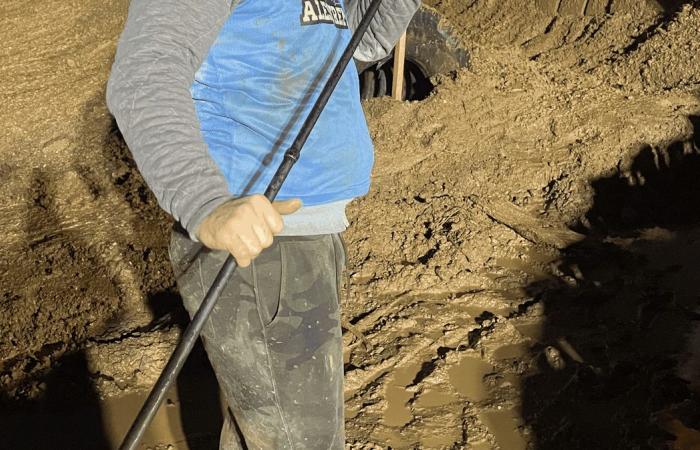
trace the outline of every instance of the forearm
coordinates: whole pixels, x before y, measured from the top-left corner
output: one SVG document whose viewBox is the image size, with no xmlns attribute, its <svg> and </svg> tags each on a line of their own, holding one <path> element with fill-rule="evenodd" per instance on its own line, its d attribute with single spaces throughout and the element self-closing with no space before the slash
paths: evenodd
<svg viewBox="0 0 700 450">
<path fill-rule="evenodd" d="M 375 61 L 383 58 L 390 53 L 398 39 L 406 29 L 411 19 L 421 4 L 420 0 L 383 0 L 377 13 L 354 55 L 355 58 L 361 61 Z M 348 22 L 351 29 L 356 29 L 370 4 L 372 0 L 347 0 L 347 7 Z"/>
<path fill-rule="evenodd" d="M 141 173 L 161 206 L 183 224 L 191 235 L 204 217 L 217 206 L 229 199 L 226 181 L 210 157 L 201 133 L 190 90 L 195 74 L 228 15 L 231 5 L 231 0 L 132 0 L 125 28 L 120 39 L 107 90 L 107 105 L 116 119 Z"/>
</svg>

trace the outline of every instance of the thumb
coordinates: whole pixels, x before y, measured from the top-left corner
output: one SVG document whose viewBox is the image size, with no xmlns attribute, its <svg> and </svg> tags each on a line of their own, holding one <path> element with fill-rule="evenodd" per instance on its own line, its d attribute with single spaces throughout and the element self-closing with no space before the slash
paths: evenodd
<svg viewBox="0 0 700 450">
<path fill-rule="evenodd" d="M 293 213 L 299 209 L 302 205 L 301 199 L 288 199 L 290 200 L 276 201 L 272 203 L 272 204 L 275 209 L 279 214 L 283 215 L 287 215 Z"/>
</svg>

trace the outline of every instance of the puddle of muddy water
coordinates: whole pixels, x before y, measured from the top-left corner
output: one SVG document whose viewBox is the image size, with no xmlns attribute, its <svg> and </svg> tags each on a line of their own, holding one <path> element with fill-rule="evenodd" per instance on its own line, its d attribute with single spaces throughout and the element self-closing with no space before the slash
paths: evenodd
<svg viewBox="0 0 700 450">
<path fill-rule="evenodd" d="M 521 358 L 528 354 L 527 353 L 530 346 L 526 343 L 521 342 L 519 343 L 507 344 L 496 348 L 493 352 L 493 358 L 497 360 L 510 359 Z"/>
<path fill-rule="evenodd" d="M 412 419 L 412 415 L 406 403 L 412 398 L 413 394 L 405 389 L 404 387 L 396 386 L 387 386 L 385 396 L 388 405 L 384 413 L 384 423 L 389 426 L 400 427 L 408 423 Z"/>
<path fill-rule="evenodd" d="M 421 445 L 421 448 L 431 449 L 452 448 L 450 447 L 462 437 L 449 434 L 437 435 L 433 434 L 433 435 L 422 437 L 420 441 Z"/>
<path fill-rule="evenodd" d="M 407 404 L 414 394 L 405 388 L 413 381 L 420 370 L 423 362 L 414 362 L 401 367 L 398 367 L 392 375 L 390 380 L 386 387 L 385 396 L 387 403 L 387 407 L 384 413 L 384 417 L 383 421 L 387 426 L 400 427 L 408 423 L 413 417 Z"/>
<path fill-rule="evenodd" d="M 100 399 L 96 404 L 85 404 L 84 400 L 75 398 L 73 407 L 66 405 L 59 408 L 53 405 L 17 411 L 12 414 L 0 413 L 0 426 L 2 437 L 0 441 L 0 449 L 15 450 L 116 450 L 146 398 L 148 392 L 133 392 L 124 395 Z M 185 413 L 174 389 L 169 394 L 148 428 L 138 449 L 203 450 L 217 448 L 219 425 L 211 422 L 212 414 L 208 411 L 199 411 L 198 423 L 193 423 L 192 414 Z"/>
<path fill-rule="evenodd" d="M 172 445 L 173 450 L 190 450 L 183 432 L 179 401 L 175 393 L 171 392 L 166 398 L 163 405 L 158 411 L 146 432 L 142 441 L 141 448 L 147 448 L 161 446 Z M 137 392 L 118 397 L 105 399 L 102 403 L 103 423 L 103 428 L 111 448 L 118 448 L 123 438 L 146 398 L 148 392 Z"/>
<path fill-rule="evenodd" d="M 487 390 L 483 382 L 485 376 L 495 369 L 492 365 L 482 360 L 475 357 L 468 356 L 461 359 L 457 365 L 448 370 L 449 379 L 459 393 L 463 395 L 469 400 L 473 402 L 477 402 L 485 400 L 488 396 Z"/>
<path fill-rule="evenodd" d="M 194 450 L 208 450 L 218 447 L 222 419 L 221 416 L 224 406 L 215 391 L 211 391 L 211 386 L 216 386 L 213 375 L 199 367 L 189 367 L 186 379 L 178 380 L 178 385 L 169 390 L 164 401 L 147 430 L 139 448 L 145 449 Z M 147 397 L 148 391 L 133 391 L 123 395 L 104 398 L 100 401 L 103 433 L 110 449 L 117 449 L 131 424 Z"/>
<path fill-rule="evenodd" d="M 457 397 L 452 393 L 439 389 L 432 390 L 425 390 L 418 398 L 414 404 L 418 408 L 430 408 L 442 406 L 451 403 L 456 400 Z"/>
<path fill-rule="evenodd" d="M 486 410 L 478 414 L 479 419 L 487 427 L 498 443 L 501 449 L 514 450 L 525 450 L 528 444 L 518 430 L 520 423 L 519 415 L 514 410 L 506 409 L 500 410 Z"/>
</svg>

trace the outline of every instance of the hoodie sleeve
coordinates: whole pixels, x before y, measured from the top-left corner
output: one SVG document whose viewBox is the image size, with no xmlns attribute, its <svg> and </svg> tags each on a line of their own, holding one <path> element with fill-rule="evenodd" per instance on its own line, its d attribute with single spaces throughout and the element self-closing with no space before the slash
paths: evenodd
<svg viewBox="0 0 700 450">
<path fill-rule="evenodd" d="M 141 173 L 162 207 L 184 226 L 192 238 L 201 221 L 218 206 L 231 198 L 226 181 L 209 155 L 201 132 L 190 90 L 195 74 L 228 16 L 232 7 L 231 0 L 132 0 L 124 30 L 120 38 L 107 87 L 107 105 L 117 122 Z"/>
<path fill-rule="evenodd" d="M 406 29 L 413 16 L 421 4 L 421 0 L 383 0 L 366 33 L 355 52 L 354 57 L 361 61 L 377 61 L 388 55 L 401 35 Z M 347 0 L 347 7 L 348 23 L 352 30 L 357 28 L 365 12 L 373 0 Z"/>
</svg>

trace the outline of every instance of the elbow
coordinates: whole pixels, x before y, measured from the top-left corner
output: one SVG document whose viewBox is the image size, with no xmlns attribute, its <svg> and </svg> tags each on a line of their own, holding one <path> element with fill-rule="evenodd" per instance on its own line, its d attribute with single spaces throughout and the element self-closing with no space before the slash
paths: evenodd
<svg viewBox="0 0 700 450">
<path fill-rule="evenodd" d="M 386 57 L 391 52 L 391 48 L 387 49 L 382 46 L 375 43 L 375 45 L 364 44 L 360 44 L 354 54 L 354 58 L 359 61 L 366 62 L 373 62 L 378 61 Z"/>
<path fill-rule="evenodd" d="M 395 44 L 401 36 L 407 29 L 411 20 L 420 6 L 421 0 L 402 0 L 397 4 L 392 4 L 391 6 L 383 5 L 377 13 L 377 15 L 372 21 L 353 56 L 358 60 L 365 62 L 372 62 L 382 60 L 391 54 Z"/>
<path fill-rule="evenodd" d="M 391 53 L 393 47 L 393 43 L 387 40 L 385 36 L 381 35 L 375 35 L 372 29 L 368 29 L 365 38 L 361 40 L 353 56 L 356 59 L 363 62 L 372 62 L 381 60 Z"/>
</svg>

